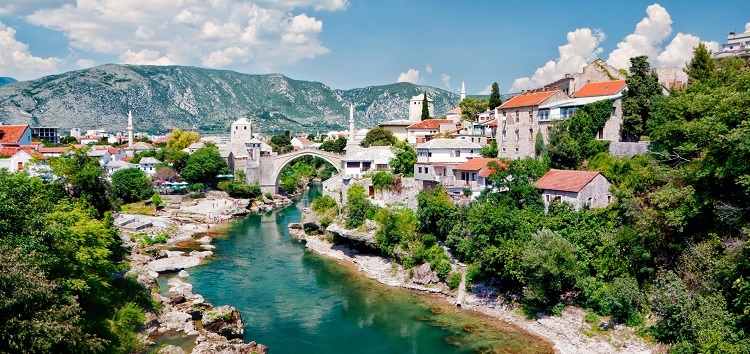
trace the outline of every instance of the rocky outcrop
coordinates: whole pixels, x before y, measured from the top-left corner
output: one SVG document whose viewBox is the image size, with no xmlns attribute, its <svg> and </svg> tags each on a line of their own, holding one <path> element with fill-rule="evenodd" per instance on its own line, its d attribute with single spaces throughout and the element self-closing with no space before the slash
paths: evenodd
<svg viewBox="0 0 750 354">
<path fill-rule="evenodd" d="M 201 322 L 203 328 L 209 331 L 220 334 L 228 339 L 237 338 L 241 337 L 244 332 L 244 327 L 240 312 L 231 306 L 221 306 L 211 309 L 204 313 Z"/>
<path fill-rule="evenodd" d="M 149 270 L 159 273 L 168 272 L 176 272 L 188 268 L 194 267 L 200 264 L 201 258 L 205 257 L 204 253 L 199 252 L 195 254 L 191 252 L 190 256 L 183 256 L 184 252 L 178 251 L 168 251 L 164 254 L 166 257 L 150 261 L 148 265 Z"/>
<path fill-rule="evenodd" d="M 337 236 L 345 238 L 356 241 L 363 242 L 373 245 L 376 243 L 374 230 L 370 230 L 366 232 L 362 232 L 355 230 L 346 229 L 337 224 L 330 224 L 325 230 Z"/>
<path fill-rule="evenodd" d="M 172 345 L 167 345 L 159 350 L 156 354 L 185 354 L 185 352 L 182 348 Z"/>
<path fill-rule="evenodd" d="M 425 285 L 431 283 L 437 283 L 440 281 L 439 277 L 436 272 L 432 271 L 429 263 L 426 263 L 414 269 L 414 274 L 412 278 L 412 282 L 416 284 Z"/>
<path fill-rule="evenodd" d="M 224 354 L 264 354 L 268 352 L 268 347 L 254 342 L 245 343 L 241 340 L 237 338 L 233 339 L 229 339 L 217 334 L 205 331 L 201 331 L 200 337 L 196 340 L 197 345 L 191 353 L 211 354 L 215 354 L 219 353 Z"/>
</svg>

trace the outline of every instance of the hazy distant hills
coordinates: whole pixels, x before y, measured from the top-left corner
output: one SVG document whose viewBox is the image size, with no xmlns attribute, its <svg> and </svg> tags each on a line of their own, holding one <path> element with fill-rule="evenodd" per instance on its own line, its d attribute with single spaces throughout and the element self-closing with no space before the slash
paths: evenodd
<svg viewBox="0 0 750 354">
<path fill-rule="evenodd" d="M 13 83 L 18 81 L 14 79 L 9 77 L 0 77 L 0 86 L 1 86 L 12 83 Z"/>
<path fill-rule="evenodd" d="M 279 74 L 251 75 L 228 71 L 180 66 L 144 66 L 111 64 L 88 69 L 50 76 L 35 80 L 11 83 L 0 87 L 0 122 L 7 124 L 29 124 L 43 126 L 55 126 L 67 129 L 74 127 L 85 129 L 101 128 L 113 131 L 126 129 L 128 111 L 132 110 L 137 131 L 164 132 L 172 129 L 197 127 L 203 132 L 226 133 L 232 121 L 241 116 L 251 116 L 264 134 L 286 130 L 312 132 L 348 128 L 349 102 L 354 103 L 357 127 L 371 126 L 383 121 L 408 117 L 408 102 L 411 97 L 426 91 L 435 102 L 435 113 L 438 117 L 459 104 L 459 95 L 441 89 L 404 83 L 347 90 L 334 90 L 322 83 L 294 80 Z"/>
</svg>

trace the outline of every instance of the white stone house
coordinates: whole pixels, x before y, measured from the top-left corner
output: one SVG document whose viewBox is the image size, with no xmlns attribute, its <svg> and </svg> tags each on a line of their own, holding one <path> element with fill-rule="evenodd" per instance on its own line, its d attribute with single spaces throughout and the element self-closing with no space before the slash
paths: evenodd
<svg viewBox="0 0 750 354">
<path fill-rule="evenodd" d="M 12 173 L 18 171 L 23 170 L 26 166 L 34 157 L 28 152 L 20 149 L 4 148 L 0 150 L 0 155 L 9 156 L 4 158 L 0 158 L 0 167 L 7 170 Z"/>
<path fill-rule="evenodd" d="M 311 141 L 310 140 L 303 137 L 296 137 L 291 139 L 291 144 L 294 148 L 296 150 L 312 148 L 310 147 L 315 143 Z"/>
<path fill-rule="evenodd" d="M 391 146 L 370 146 L 372 147 L 358 149 L 353 153 L 345 158 L 342 162 L 344 171 L 343 175 L 352 177 L 358 179 L 368 172 L 377 171 L 391 171 L 390 160 L 396 156 L 391 150 Z"/>
<path fill-rule="evenodd" d="M 455 177 L 453 173 L 453 168 L 458 165 L 465 162 L 470 159 L 480 157 L 481 145 L 465 140 L 459 139 L 433 139 L 416 147 L 417 157 L 417 161 L 414 167 L 414 176 L 415 180 L 422 181 L 424 189 L 432 188 L 439 183 L 445 185 L 453 185 L 455 182 Z"/>
<path fill-rule="evenodd" d="M 156 168 L 157 165 L 162 163 L 162 162 L 155 158 L 151 157 L 145 157 L 140 160 L 139 164 L 139 168 L 143 171 L 149 176 L 153 176 L 155 174 Z"/>
<path fill-rule="evenodd" d="M 409 103 L 409 120 L 416 122 L 421 120 L 423 102 L 426 94 L 422 93 L 412 97 Z M 428 107 L 429 116 L 434 118 L 434 100 L 427 95 Z"/>
<path fill-rule="evenodd" d="M 545 210 L 548 210 L 550 204 L 556 201 L 571 203 L 576 210 L 580 209 L 587 205 L 592 208 L 598 208 L 605 207 L 615 199 L 609 191 L 610 184 L 606 178 L 599 172 L 595 171 L 580 171 L 551 169 L 544 176 L 534 183 L 536 187 L 542 190 L 542 197 L 545 204 Z"/>
<path fill-rule="evenodd" d="M 123 169 L 132 168 L 139 168 L 139 166 L 134 164 L 129 163 L 124 161 L 116 160 L 111 160 L 105 165 L 105 169 L 106 171 L 108 176 L 110 176 L 119 170 Z"/>
<path fill-rule="evenodd" d="M 101 166 L 105 166 L 111 159 L 111 155 L 107 149 L 92 149 L 87 152 L 87 156 L 93 157 L 98 159 Z"/>
<path fill-rule="evenodd" d="M 410 125 L 406 128 L 407 134 L 407 142 L 410 144 L 420 144 L 432 139 L 433 135 L 441 134 L 452 130 L 456 128 L 456 124 L 452 120 L 444 119 L 427 119 Z"/>
</svg>

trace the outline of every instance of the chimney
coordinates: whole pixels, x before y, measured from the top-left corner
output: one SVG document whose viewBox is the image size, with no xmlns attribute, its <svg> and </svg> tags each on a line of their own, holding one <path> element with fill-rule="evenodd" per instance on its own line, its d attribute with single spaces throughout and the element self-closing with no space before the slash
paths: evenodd
<svg viewBox="0 0 750 354">
<path fill-rule="evenodd" d="M 555 92 L 556 91 L 558 90 L 558 86 L 556 85 L 554 88 Z"/>
</svg>

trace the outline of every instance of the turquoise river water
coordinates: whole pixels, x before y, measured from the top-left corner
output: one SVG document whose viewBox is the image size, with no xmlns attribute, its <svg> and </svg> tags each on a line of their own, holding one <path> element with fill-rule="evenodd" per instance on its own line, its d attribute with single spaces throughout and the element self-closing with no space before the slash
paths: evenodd
<svg viewBox="0 0 750 354">
<path fill-rule="evenodd" d="M 509 353 L 552 353 L 549 343 L 494 319 L 457 309 L 436 297 L 386 286 L 364 277 L 352 267 L 313 253 L 288 235 L 287 224 L 300 220 L 301 212 L 322 189 L 316 185 L 294 204 L 284 209 L 232 221 L 224 235 L 215 239 L 215 256 L 207 264 L 188 270 L 191 275 L 187 280 L 194 285 L 194 290 L 215 305 L 232 305 L 241 312 L 245 325 L 245 339 L 268 345 L 271 353 L 465 353 L 486 352 Z"/>
</svg>

